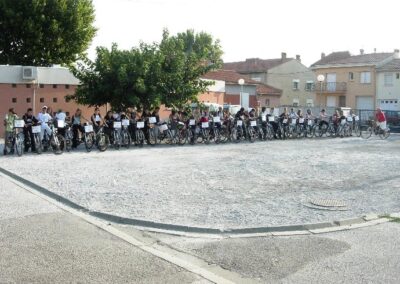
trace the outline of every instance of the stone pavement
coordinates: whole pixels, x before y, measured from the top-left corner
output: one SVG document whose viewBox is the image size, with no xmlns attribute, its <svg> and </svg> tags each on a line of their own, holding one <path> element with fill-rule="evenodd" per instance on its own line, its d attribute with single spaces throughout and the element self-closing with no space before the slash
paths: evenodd
<svg viewBox="0 0 400 284">
<path fill-rule="evenodd" d="M 0 176 L 0 283 L 209 283 L 196 275 L 143 251 L 76 217 L 59 209 L 45 201 L 23 190 Z"/>
</svg>

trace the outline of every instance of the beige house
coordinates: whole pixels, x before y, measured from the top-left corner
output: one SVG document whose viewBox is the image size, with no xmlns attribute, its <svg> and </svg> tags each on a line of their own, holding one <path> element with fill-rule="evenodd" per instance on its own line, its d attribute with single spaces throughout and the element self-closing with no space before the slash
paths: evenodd
<svg viewBox="0 0 400 284">
<path fill-rule="evenodd" d="M 370 110 L 375 108 L 376 87 L 376 78 L 377 68 L 386 64 L 398 56 L 398 50 L 392 53 L 380 53 L 364 54 L 364 50 L 360 50 L 360 55 L 351 55 L 348 51 L 342 52 L 334 52 L 326 56 L 322 52 L 321 59 L 312 65 L 311 68 L 315 73 L 316 76 L 320 75 L 324 75 L 324 81 L 316 83 L 315 89 L 317 94 L 317 105 L 332 107 L 350 107 L 356 109 L 366 109 Z"/>
<path fill-rule="evenodd" d="M 275 59 L 261 59 L 257 58 L 247 59 L 245 61 L 226 63 L 224 65 L 224 70 L 233 70 L 239 73 L 247 76 L 254 80 L 282 90 L 282 95 L 280 99 L 280 105 L 301 106 L 313 106 L 315 103 L 315 94 L 314 90 L 315 80 L 315 75 L 311 70 L 301 63 L 300 55 L 297 55 L 295 59 L 293 58 L 287 58 L 286 53 L 282 53 L 281 58 Z"/>
</svg>

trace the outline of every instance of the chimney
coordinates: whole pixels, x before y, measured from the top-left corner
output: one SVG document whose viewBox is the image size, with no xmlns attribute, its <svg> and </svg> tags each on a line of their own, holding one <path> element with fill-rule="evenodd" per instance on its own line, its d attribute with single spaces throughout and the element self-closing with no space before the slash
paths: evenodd
<svg viewBox="0 0 400 284">
<path fill-rule="evenodd" d="M 378 52 L 377 51 L 376 47 L 375 49 L 374 47 L 374 53 Z"/>
<path fill-rule="evenodd" d="M 364 55 L 364 49 L 360 49 L 360 55 Z"/>
<path fill-rule="evenodd" d="M 296 60 L 300 62 L 301 62 L 301 58 L 300 55 L 296 55 Z"/>
<path fill-rule="evenodd" d="M 326 54 L 325 56 L 325 53 L 321 53 L 321 59 L 325 58 Z"/>
<path fill-rule="evenodd" d="M 281 59 L 284 60 L 287 58 L 287 54 L 284 52 L 282 52 L 281 55 Z"/>
<path fill-rule="evenodd" d="M 399 58 L 400 52 L 400 50 L 399 49 L 395 49 L 394 52 L 394 56 L 395 58 Z"/>
</svg>

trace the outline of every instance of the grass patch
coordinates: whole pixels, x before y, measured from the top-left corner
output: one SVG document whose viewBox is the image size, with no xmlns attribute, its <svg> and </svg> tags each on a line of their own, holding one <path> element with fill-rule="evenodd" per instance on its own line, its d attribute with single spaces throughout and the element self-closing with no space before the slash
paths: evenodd
<svg viewBox="0 0 400 284">
<path fill-rule="evenodd" d="M 385 218 L 389 219 L 390 222 L 400 223 L 400 218 L 396 217 L 391 217 L 390 215 L 386 214 L 385 215 L 381 215 L 378 217 Z"/>
</svg>

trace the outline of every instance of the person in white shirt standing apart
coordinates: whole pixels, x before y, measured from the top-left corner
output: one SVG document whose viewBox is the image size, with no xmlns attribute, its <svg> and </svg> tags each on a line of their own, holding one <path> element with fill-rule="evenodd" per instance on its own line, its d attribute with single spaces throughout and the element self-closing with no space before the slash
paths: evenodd
<svg viewBox="0 0 400 284">
<path fill-rule="evenodd" d="M 42 109 L 42 110 L 38 115 L 38 120 L 41 124 L 41 130 L 42 128 L 41 135 L 41 139 L 43 140 L 44 135 L 45 131 L 47 132 L 49 136 L 52 134 L 52 130 L 50 128 L 48 124 L 52 119 L 51 115 L 48 113 L 47 112 L 47 106 L 43 106 Z"/>
<path fill-rule="evenodd" d="M 55 116 L 55 122 L 56 124 L 58 129 L 58 133 L 62 135 L 63 136 L 65 136 L 65 125 L 66 113 L 61 110 L 63 109 L 59 109 Z"/>
</svg>

